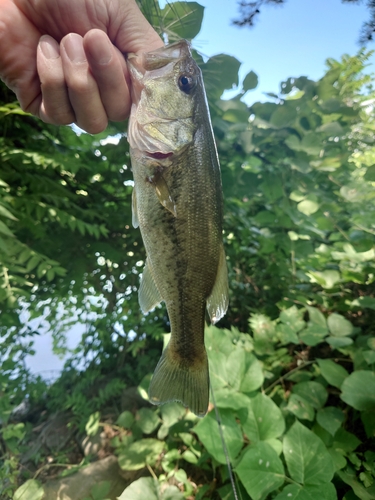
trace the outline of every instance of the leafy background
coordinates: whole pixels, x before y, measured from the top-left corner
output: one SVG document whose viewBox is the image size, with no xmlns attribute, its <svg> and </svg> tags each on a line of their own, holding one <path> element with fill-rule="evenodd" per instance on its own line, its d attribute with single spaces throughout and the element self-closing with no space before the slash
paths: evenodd
<svg viewBox="0 0 375 500">
<path fill-rule="evenodd" d="M 372 76 L 365 71 L 369 52 L 361 51 L 355 56 L 344 56 L 341 61 L 327 59 L 327 72 L 318 82 L 297 76 L 281 83 L 279 94 L 269 94 L 269 101 L 247 107 L 240 98 L 258 84 L 255 72 L 248 73 L 237 96 L 227 102 L 220 98 L 224 90 L 238 84 L 239 61 L 223 53 L 206 61 L 194 54 L 203 71 L 221 161 L 225 203 L 224 235 L 230 279 L 230 309 L 218 328 L 208 327 L 206 333 L 213 392 L 239 495 L 243 499 L 375 499 L 375 262 L 375 162 Z M 156 409 L 147 402 L 147 386 L 170 327 L 164 306 L 144 316 L 139 311 L 137 292 L 145 256 L 139 232 L 131 227 L 131 173 L 125 124 L 112 124 L 106 132 L 96 137 L 46 125 L 21 111 L 11 92 L 1 85 L 0 120 L 0 334 L 0 499 L 29 500 L 67 498 L 78 500 L 130 499 L 168 500 L 209 498 L 227 500 L 234 498 L 213 403 L 207 416 L 200 420 L 175 402 Z M 162 11 L 152 0 L 141 3 L 146 17 L 171 41 L 180 37 L 194 39 L 200 28 L 204 9 L 196 2 L 168 4 Z M 59 378 L 51 384 L 28 372 L 24 358 L 33 352 L 33 340 L 47 326 L 53 336 L 55 353 L 70 355 Z M 69 352 L 65 333 L 77 322 L 86 326 L 79 346 Z"/>
</svg>

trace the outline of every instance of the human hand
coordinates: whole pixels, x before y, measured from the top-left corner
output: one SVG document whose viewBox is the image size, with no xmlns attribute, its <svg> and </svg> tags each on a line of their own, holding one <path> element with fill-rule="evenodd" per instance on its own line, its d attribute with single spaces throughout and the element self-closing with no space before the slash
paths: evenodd
<svg viewBox="0 0 375 500">
<path fill-rule="evenodd" d="M 0 77 L 16 94 L 22 109 L 39 117 L 45 122 L 61 125 L 75 122 L 80 127 L 90 133 L 98 133 L 105 129 L 109 120 L 120 121 L 128 117 L 131 103 L 128 72 L 123 53 L 153 50 L 163 46 L 163 42 L 140 12 L 134 0 L 0 0 Z"/>
</svg>

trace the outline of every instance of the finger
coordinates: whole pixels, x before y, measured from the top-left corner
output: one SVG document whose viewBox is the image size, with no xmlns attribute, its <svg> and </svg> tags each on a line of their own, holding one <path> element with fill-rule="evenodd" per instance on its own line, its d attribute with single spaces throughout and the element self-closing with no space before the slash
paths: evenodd
<svg viewBox="0 0 375 500">
<path fill-rule="evenodd" d="M 102 102 L 107 114 L 109 120 L 118 121 L 124 120 L 128 117 L 130 109 L 130 99 L 129 88 L 126 79 L 127 68 L 125 60 L 121 53 L 113 45 L 105 33 L 98 29 L 92 29 L 84 37 L 83 42 L 86 55 L 92 74 L 98 86 Z"/>
<path fill-rule="evenodd" d="M 66 125 L 75 122 L 75 115 L 69 100 L 68 90 L 65 81 L 62 60 L 60 56 L 59 44 L 50 36 L 44 34 L 40 39 L 37 51 L 37 68 L 41 84 L 42 100 L 39 111 L 39 116 L 44 122 L 60 125 Z"/>
<path fill-rule="evenodd" d="M 83 46 L 83 38 L 79 35 L 74 33 L 70 33 L 61 40 L 60 49 L 65 80 L 67 85 L 70 102 L 75 114 L 75 123 L 81 128 L 92 134 L 101 132 L 106 128 L 108 121 L 105 109 L 102 103 L 99 90 L 94 78 L 90 71 Z"/>
</svg>

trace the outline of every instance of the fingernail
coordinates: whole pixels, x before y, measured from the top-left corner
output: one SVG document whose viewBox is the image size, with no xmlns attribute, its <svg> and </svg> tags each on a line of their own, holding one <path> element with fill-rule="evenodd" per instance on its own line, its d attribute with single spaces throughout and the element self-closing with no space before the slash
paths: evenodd
<svg viewBox="0 0 375 500">
<path fill-rule="evenodd" d="M 93 43 L 91 44 L 90 51 L 91 54 L 95 59 L 98 64 L 103 65 L 108 64 L 112 58 L 112 45 L 110 41 L 106 38 L 102 37 L 103 38 L 100 42 L 95 44 Z"/>
<path fill-rule="evenodd" d="M 71 62 L 76 63 L 81 63 L 86 62 L 86 57 L 85 52 L 83 48 L 83 40 L 81 36 L 77 34 L 73 33 L 68 35 L 64 38 L 63 43 L 66 53 Z"/>
<path fill-rule="evenodd" d="M 59 48 L 59 47 L 56 41 L 50 37 L 46 35 L 45 35 L 40 38 L 39 44 L 42 52 L 46 59 L 56 59 L 60 57 Z"/>
</svg>

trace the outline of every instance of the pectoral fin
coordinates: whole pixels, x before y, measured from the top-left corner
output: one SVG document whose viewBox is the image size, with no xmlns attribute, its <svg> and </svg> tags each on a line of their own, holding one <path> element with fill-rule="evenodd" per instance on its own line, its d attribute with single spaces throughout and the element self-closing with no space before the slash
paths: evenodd
<svg viewBox="0 0 375 500">
<path fill-rule="evenodd" d="M 176 217 L 177 217 L 176 205 L 171 195 L 167 184 L 162 174 L 160 173 L 152 177 L 151 181 L 155 188 L 156 194 L 160 203 L 169 211 Z"/>
<path fill-rule="evenodd" d="M 139 290 L 138 297 L 139 302 L 141 309 L 144 314 L 146 313 L 155 307 L 163 300 L 158 290 L 150 269 L 150 265 L 148 259 L 146 259 L 146 263 L 143 271 L 142 278 Z"/>
<path fill-rule="evenodd" d="M 132 224 L 134 228 L 137 228 L 139 225 L 137 209 L 137 205 L 136 198 L 135 188 L 133 188 L 132 195 Z"/>
<path fill-rule="evenodd" d="M 211 320 L 212 324 L 214 324 L 220 320 L 225 314 L 227 310 L 229 301 L 228 296 L 228 281 L 227 268 L 224 249 L 222 245 L 220 253 L 219 263 L 218 270 L 215 283 L 210 296 L 207 301 L 207 310 Z"/>
</svg>

